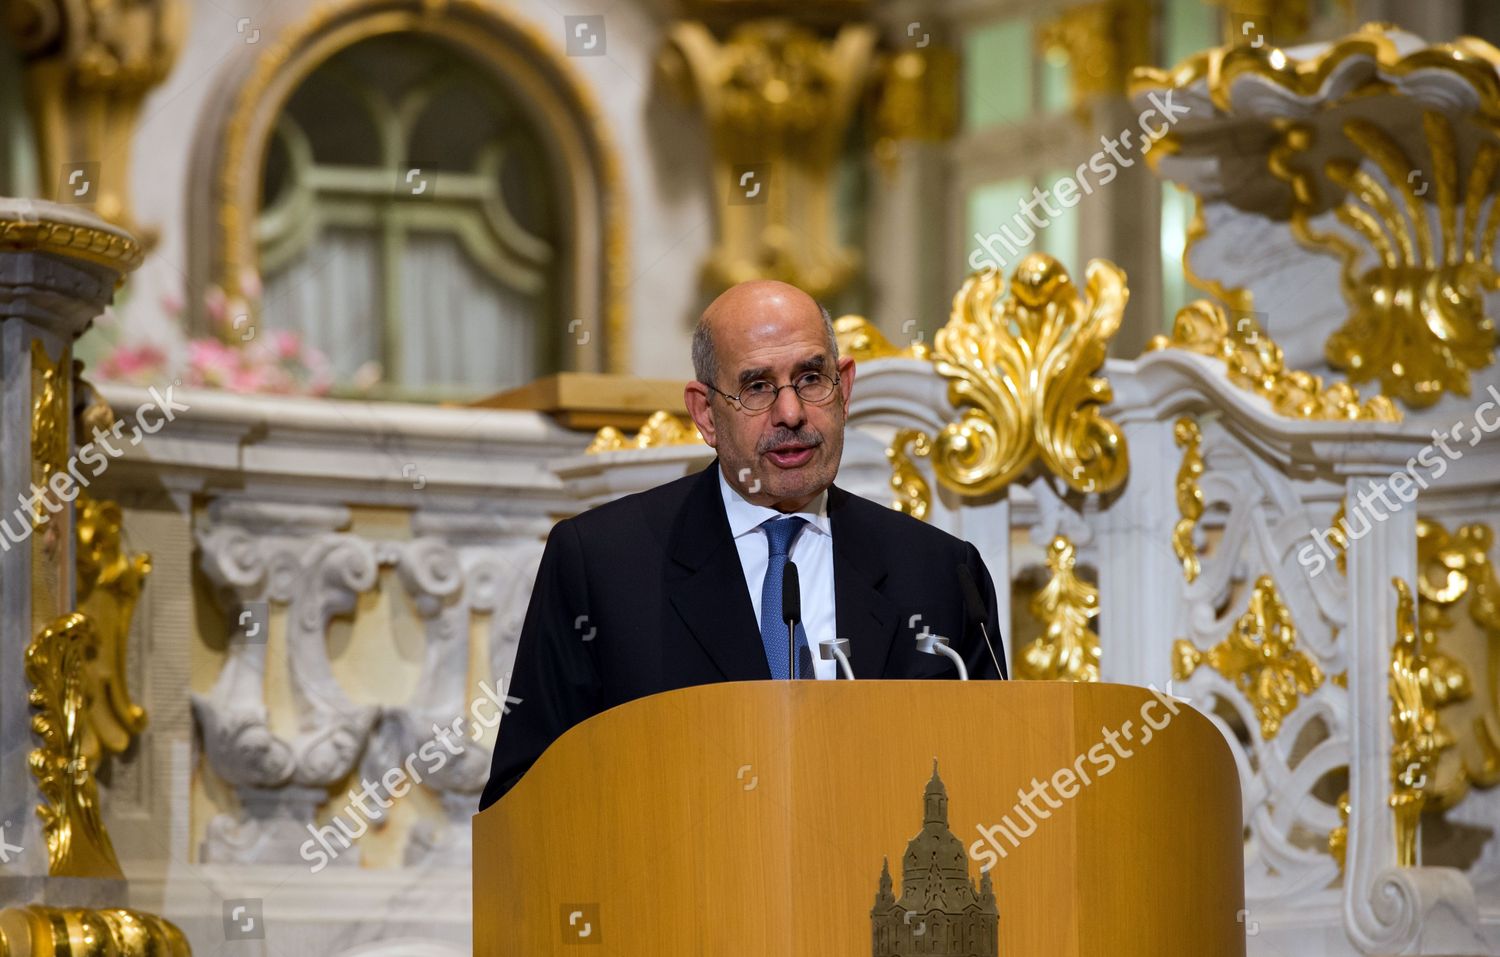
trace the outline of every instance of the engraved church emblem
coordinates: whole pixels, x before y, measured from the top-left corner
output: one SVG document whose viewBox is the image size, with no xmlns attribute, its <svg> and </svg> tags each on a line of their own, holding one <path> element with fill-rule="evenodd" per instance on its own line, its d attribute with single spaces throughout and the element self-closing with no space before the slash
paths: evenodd
<svg viewBox="0 0 1500 957">
<path fill-rule="evenodd" d="M 888 859 L 884 862 L 875 901 L 871 910 L 873 957 L 998 957 L 998 909 L 989 873 L 982 870 L 977 890 L 969 875 L 968 859 L 963 846 L 948 827 L 948 797 L 934 760 L 933 773 L 924 793 L 924 816 L 922 830 L 909 841 L 902 863 L 902 886 L 899 900 L 894 894 Z"/>
</svg>

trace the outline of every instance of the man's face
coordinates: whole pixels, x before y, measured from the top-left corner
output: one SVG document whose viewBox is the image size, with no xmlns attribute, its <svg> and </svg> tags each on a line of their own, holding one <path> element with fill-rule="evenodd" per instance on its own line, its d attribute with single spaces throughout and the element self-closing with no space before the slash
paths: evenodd
<svg viewBox="0 0 1500 957">
<path fill-rule="evenodd" d="M 792 383 L 808 372 L 820 372 L 840 381 L 829 398 L 820 404 L 807 403 L 791 388 L 781 388 L 769 409 L 753 412 L 696 382 L 689 384 L 685 401 L 707 443 L 717 450 L 727 479 L 749 501 L 790 512 L 802 508 L 833 482 L 841 460 L 847 405 L 854 378 L 854 360 L 845 358 L 835 364 L 828 348 L 822 315 L 810 297 L 772 292 L 715 315 L 711 323 L 718 363 L 717 389 L 734 396 L 759 379 L 778 387 Z"/>
</svg>

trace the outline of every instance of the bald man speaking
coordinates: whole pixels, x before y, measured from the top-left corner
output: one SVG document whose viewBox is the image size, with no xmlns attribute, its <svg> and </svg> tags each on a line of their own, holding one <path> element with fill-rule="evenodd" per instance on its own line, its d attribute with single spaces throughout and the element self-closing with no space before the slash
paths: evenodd
<svg viewBox="0 0 1500 957">
<path fill-rule="evenodd" d="M 840 357 L 830 317 L 809 295 L 785 283 L 759 279 L 733 286 L 708 306 L 695 329 L 692 354 L 696 379 L 685 387 L 686 407 L 717 459 L 699 473 L 622 498 L 556 524 L 547 541 L 520 638 L 509 694 L 519 700 L 501 722 L 481 810 L 503 795 L 554 740 L 574 725 L 615 705 L 667 690 L 721 681 L 837 678 L 836 662 L 818 654 L 824 640 L 847 638 L 855 678 L 957 678 L 956 662 L 918 650 L 919 634 L 945 635 L 973 678 L 1004 678 L 994 585 L 975 547 L 936 528 L 835 486 L 856 364 Z M 787 564 L 798 566 L 802 618 L 790 634 L 781 607 Z M 987 648 L 977 606 L 994 649 Z"/>
</svg>

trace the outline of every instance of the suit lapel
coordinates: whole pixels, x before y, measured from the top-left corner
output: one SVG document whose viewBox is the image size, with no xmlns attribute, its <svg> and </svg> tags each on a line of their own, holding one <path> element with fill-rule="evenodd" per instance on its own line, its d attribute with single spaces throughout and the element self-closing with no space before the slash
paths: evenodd
<svg viewBox="0 0 1500 957">
<path fill-rule="evenodd" d="M 877 557 L 882 552 L 871 536 L 869 524 L 851 520 L 850 506 L 859 507 L 850 494 L 835 486 L 829 488 L 828 508 L 833 540 L 836 625 L 837 635 L 850 640 L 852 670 L 858 679 L 883 677 L 898 622 L 897 611 L 878 589 L 886 576 L 886 570 Z"/>
<path fill-rule="evenodd" d="M 737 550 L 730 532 L 718 483 L 719 462 L 716 458 L 693 485 L 675 521 L 669 551 L 673 561 L 666 584 L 669 599 L 695 639 L 728 680 L 770 679 L 771 674 Z"/>
</svg>

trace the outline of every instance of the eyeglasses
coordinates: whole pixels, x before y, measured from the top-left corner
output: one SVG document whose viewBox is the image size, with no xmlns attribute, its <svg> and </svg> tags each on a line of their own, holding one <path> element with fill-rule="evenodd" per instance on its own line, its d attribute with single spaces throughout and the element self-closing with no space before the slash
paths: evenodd
<svg viewBox="0 0 1500 957">
<path fill-rule="evenodd" d="M 777 400 L 781 389 L 792 388 L 802 402 L 813 405 L 820 405 L 829 401 L 840 381 L 839 376 L 831 377 L 823 373 L 810 371 L 801 374 L 791 383 L 777 386 L 768 380 L 758 379 L 746 384 L 736 396 L 726 393 L 710 384 L 704 383 L 711 390 L 738 404 L 745 412 L 760 412 L 770 408 Z"/>
</svg>

